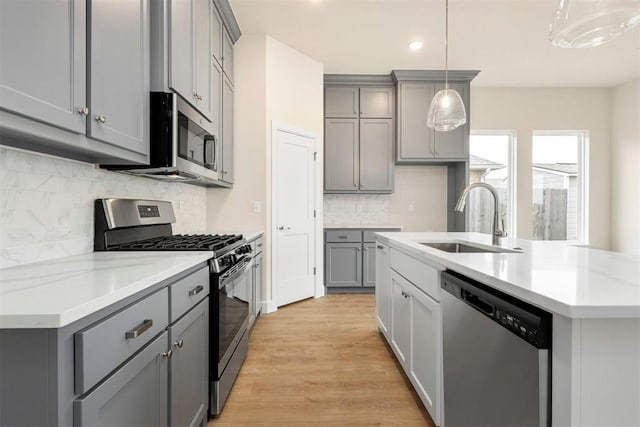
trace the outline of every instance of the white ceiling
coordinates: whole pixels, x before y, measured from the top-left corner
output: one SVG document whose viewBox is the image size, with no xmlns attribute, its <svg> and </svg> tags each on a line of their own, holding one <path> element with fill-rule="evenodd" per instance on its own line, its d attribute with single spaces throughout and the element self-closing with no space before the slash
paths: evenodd
<svg viewBox="0 0 640 427">
<path fill-rule="evenodd" d="M 444 0 L 230 0 L 243 34 L 267 34 L 324 64 L 325 73 L 387 74 L 393 69 L 444 69 Z M 551 0 L 450 0 L 450 30 L 449 53 L 450 69 L 480 69 L 480 73 L 473 83 L 477 86 L 532 86 L 610 87 L 640 77 L 640 28 L 636 28 L 610 43 L 591 49 L 562 49 L 551 46 L 546 37 L 555 2 Z M 408 51 L 408 42 L 417 38 L 424 42 L 424 48 L 416 53 Z"/>
</svg>

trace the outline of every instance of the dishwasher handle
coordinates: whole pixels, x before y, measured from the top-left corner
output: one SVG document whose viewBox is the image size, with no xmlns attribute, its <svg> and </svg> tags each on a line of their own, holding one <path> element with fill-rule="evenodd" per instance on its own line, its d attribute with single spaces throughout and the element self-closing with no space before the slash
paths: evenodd
<svg viewBox="0 0 640 427">
<path fill-rule="evenodd" d="M 480 311 L 488 316 L 493 317 L 495 310 L 495 306 L 485 301 L 479 296 L 465 289 L 461 289 L 461 297 L 466 303 Z"/>
</svg>

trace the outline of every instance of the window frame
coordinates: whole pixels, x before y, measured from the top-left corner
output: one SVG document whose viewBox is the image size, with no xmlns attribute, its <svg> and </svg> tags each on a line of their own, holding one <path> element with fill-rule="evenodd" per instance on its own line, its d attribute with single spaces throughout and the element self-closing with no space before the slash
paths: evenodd
<svg viewBox="0 0 640 427">
<path fill-rule="evenodd" d="M 471 129 L 469 137 L 469 155 L 471 155 L 471 139 L 474 135 L 483 136 L 506 136 L 508 139 L 508 161 L 507 170 L 509 177 L 508 194 L 510 199 L 508 203 L 510 211 L 507 216 L 508 222 L 506 229 L 509 237 L 517 238 L 517 134 L 516 130 L 493 130 L 489 129 L 477 130 Z M 466 228 L 469 229 L 469 214 L 466 217 Z M 469 159 L 469 168 L 471 164 Z"/>
<path fill-rule="evenodd" d="M 577 235 L 575 240 L 547 240 L 553 242 L 565 242 L 570 244 L 589 245 L 589 144 L 590 135 L 588 130 L 534 130 L 531 135 L 531 173 L 533 177 L 533 158 L 534 140 L 536 136 L 576 136 L 578 141 L 577 190 L 576 188 L 577 202 Z M 530 202 L 533 207 L 533 198 Z M 533 192 L 533 180 L 531 191 Z"/>
</svg>

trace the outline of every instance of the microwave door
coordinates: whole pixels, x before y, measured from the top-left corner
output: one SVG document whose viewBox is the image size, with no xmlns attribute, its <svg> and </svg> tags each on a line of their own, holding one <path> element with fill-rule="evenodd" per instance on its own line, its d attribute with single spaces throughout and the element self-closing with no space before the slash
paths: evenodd
<svg viewBox="0 0 640 427">
<path fill-rule="evenodd" d="M 217 169 L 216 149 L 217 141 L 215 135 L 207 135 L 204 139 L 204 152 L 205 166 L 210 169 L 217 172 L 218 168 Z"/>
</svg>

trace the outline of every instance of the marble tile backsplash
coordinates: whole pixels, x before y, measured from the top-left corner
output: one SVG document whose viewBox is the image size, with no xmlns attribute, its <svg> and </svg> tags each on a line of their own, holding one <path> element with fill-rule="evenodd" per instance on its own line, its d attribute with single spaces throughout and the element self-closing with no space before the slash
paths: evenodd
<svg viewBox="0 0 640 427">
<path fill-rule="evenodd" d="M 361 195 L 325 194 L 323 207 L 324 211 L 324 225 L 381 225 L 390 223 L 390 195 Z"/>
<path fill-rule="evenodd" d="M 93 251 L 93 205 L 95 198 L 120 197 L 171 200 L 176 214 L 176 222 L 173 226 L 176 233 L 200 233 L 206 231 L 206 189 L 185 184 L 164 182 L 106 171 L 89 164 L 28 152 L 0 146 L 0 268 L 4 268 Z"/>
</svg>

